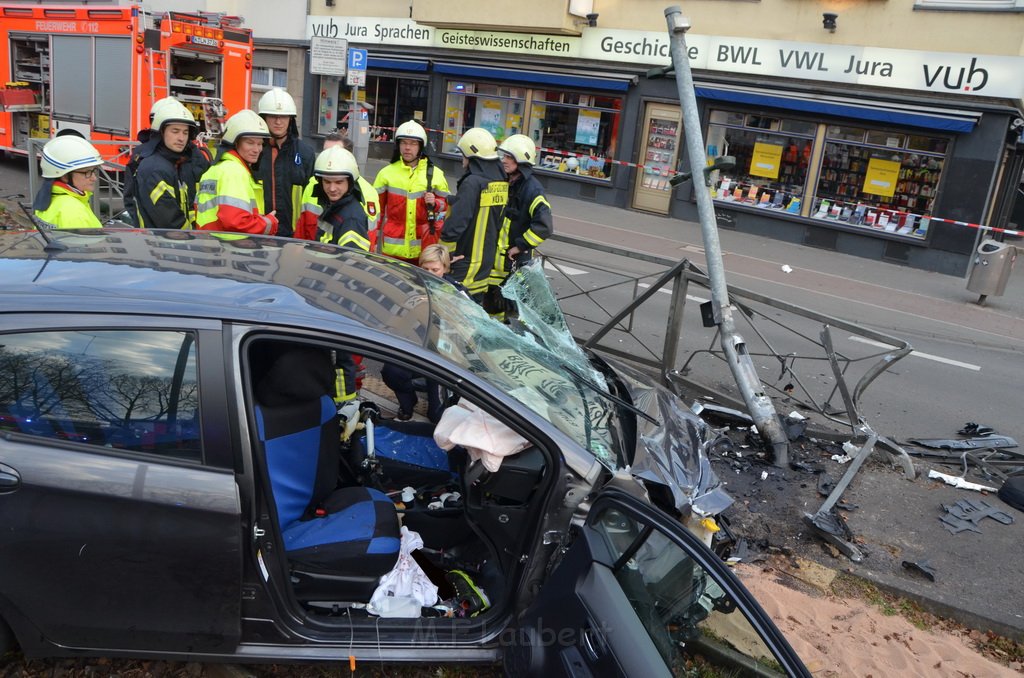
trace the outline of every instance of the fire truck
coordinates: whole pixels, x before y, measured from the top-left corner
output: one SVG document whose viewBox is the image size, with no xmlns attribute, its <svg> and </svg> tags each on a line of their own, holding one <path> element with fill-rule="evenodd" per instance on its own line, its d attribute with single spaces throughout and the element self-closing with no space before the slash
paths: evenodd
<svg viewBox="0 0 1024 678">
<path fill-rule="evenodd" d="M 149 113 L 153 102 L 171 94 L 189 107 L 209 132 L 216 134 L 224 116 L 249 107 L 253 48 L 251 31 L 241 26 L 241 19 L 217 13 L 148 13 L 141 6 L 57 5 L 26 5 L 0 4 L 0 75 L 8 76 L 0 95 L 0 149 L 25 155 L 29 138 L 48 138 L 64 128 L 76 129 L 94 142 L 107 161 L 123 166 L 128 160 L 128 146 L 116 143 L 135 139 L 140 131 L 149 127 Z"/>
</svg>

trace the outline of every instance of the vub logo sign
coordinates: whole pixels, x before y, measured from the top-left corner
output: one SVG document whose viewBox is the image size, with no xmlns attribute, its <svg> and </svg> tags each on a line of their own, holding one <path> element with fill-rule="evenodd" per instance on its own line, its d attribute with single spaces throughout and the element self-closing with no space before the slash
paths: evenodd
<svg viewBox="0 0 1024 678">
<path fill-rule="evenodd" d="M 968 67 L 955 68 L 949 65 L 934 65 L 926 64 L 922 65 L 925 83 L 927 87 L 932 88 L 939 86 L 951 91 L 981 91 L 988 82 L 989 76 L 988 69 L 977 67 L 977 58 L 972 58 Z"/>
</svg>

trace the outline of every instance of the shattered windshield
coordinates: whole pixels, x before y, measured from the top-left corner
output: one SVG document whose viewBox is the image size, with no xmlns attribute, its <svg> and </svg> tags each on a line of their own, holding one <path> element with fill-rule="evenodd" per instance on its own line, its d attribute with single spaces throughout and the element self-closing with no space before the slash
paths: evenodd
<svg viewBox="0 0 1024 678">
<path fill-rule="evenodd" d="M 565 329 L 569 344 L 556 339 L 558 322 L 565 326 L 559 310 L 557 321 L 552 316 L 551 333 L 544 332 L 540 343 L 534 336 L 517 334 L 507 326 L 491 318 L 481 307 L 443 280 L 426 275 L 424 281 L 429 291 L 436 327 L 431 333 L 432 349 L 454 362 L 463 366 L 501 390 L 511 395 L 533 411 L 579 442 L 607 467 L 615 471 L 618 465 L 615 425 L 616 408 L 605 392 L 605 379 L 595 371 Z M 519 313 L 529 313 L 523 304 Z"/>
</svg>

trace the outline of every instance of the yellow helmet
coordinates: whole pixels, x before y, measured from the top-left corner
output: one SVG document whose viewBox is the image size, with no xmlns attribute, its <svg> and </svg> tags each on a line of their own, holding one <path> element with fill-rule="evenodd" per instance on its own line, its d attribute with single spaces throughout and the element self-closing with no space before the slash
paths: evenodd
<svg viewBox="0 0 1024 678">
<path fill-rule="evenodd" d="M 271 136 L 266 123 L 257 113 L 249 109 L 245 109 L 231 116 L 226 123 L 223 136 L 223 141 L 230 144 L 235 144 L 238 138 L 245 136 L 254 136 L 267 138 Z"/>
<path fill-rule="evenodd" d="M 496 149 L 497 144 L 491 133 L 484 128 L 475 127 L 466 131 L 458 141 L 458 147 L 465 157 L 469 158 L 474 157 L 478 157 L 482 159 L 497 159 Z"/>
<path fill-rule="evenodd" d="M 263 115 L 297 116 L 297 109 L 293 98 L 283 89 L 279 87 L 275 87 L 264 94 L 261 98 L 258 105 L 258 114 Z"/>
<path fill-rule="evenodd" d="M 516 134 L 508 137 L 498 146 L 498 150 L 512 157 L 518 164 L 533 165 L 536 157 L 536 146 L 534 141 L 528 136 L 521 134 Z"/>
<path fill-rule="evenodd" d="M 83 138 L 75 135 L 57 136 L 45 144 L 42 151 L 41 166 L 41 173 L 44 178 L 57 179 L 71 172 L 100 166 L 104 163 L 98 151 L 93 145 Z"/>
<path fill-rule="evenodd" d="M 411 120 L 401 124 L 396 130 L 395 137 L 396 142 L 404 138 L 413 139 L 420 141 L 422 147 L 425 147 L 427 142 L 427 134 L 424 128 L 417 121 Z"/>
<path fill-rule="evenodd" d="M 317 156 L 314 166 L 314 174 L 319 177 L 336 177 L 347 176 L 351 178 L 353 182 L 358 181 L 360 175 L 356 158 L 352 153 L 338 145 L 326 149 Z"/>
</svg>

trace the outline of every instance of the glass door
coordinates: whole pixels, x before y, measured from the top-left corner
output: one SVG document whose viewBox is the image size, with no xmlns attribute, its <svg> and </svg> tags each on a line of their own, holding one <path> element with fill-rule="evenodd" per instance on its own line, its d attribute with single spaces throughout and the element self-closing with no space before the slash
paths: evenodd
<svg viewBox="0 0 1024 678">
<path fill-rule="evenodd" d="M 678 165 L 679 152 L 682 145 L 683 131 L 680 106 L 657 103 L 647 103 L 642 127 L 641 152 L 636 177 L 632 203 L 634 208 L 661 214 L 668 214 L 672 193 L 672 188 L 669 181 Z"/>
</svg>

